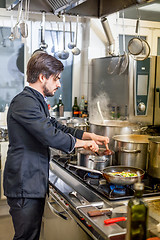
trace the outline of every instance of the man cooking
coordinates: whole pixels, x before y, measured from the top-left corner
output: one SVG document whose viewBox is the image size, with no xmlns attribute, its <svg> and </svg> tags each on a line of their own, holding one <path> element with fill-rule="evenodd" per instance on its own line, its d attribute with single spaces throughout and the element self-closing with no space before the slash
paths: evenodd
<svg viewBox="0 0 160 240">
<path fill-rule="evenodd" d="M 44 98 L 53 96 L 57 89 L 61 87 L 60 80 L 60 75 L 64 68 L 63 64 L 54 57 L 43 52 L 36 52 L 30 59 L 27 66 L 27 79 L 29 86 L 25 87 L 23 91 L 13 98 L 8 111 L 7 121 L 9 140 L 9 145 L 4 173 L 4 193 L 7 198 L 7 201 L 9 205 L 15 232 L 13 240 L 39 240 L 40 230 L 45 201 L 45 198 L 48 188 L 49 158 L 50 160 L 49 147 L 51 147 L 63 151 L 70 154 L 75 148 L 81 147 L 96 152 L 100 149 L 98 145 L 104 144 L 107 148 L 109 140 L 108 137 L 100 136 L 93 133 L 89 133 L 78 129 L 70 128 L 61 124 L 54 118 L 50 117 L 47 105 Z"/>
</svg>

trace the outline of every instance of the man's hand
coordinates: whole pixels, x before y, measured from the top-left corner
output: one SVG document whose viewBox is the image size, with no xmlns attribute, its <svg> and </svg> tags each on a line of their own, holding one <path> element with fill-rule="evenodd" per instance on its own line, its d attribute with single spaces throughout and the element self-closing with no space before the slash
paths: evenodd
<svg viewBox="0 0 160 240">
<path fill-rule="evenodd" d="M 99 147 L 95 141 L 91 140 L 85 140 L 85 141 L 77 139 L 75 146 L 75 148 L 82 147 L 85 149 L 86 149 L 90 150 L 94 152 L 98 152 L 99 148 Z"/>
<path fill-rule="evenodd" d="M 93 133 L 91 135 L 91 139 L 95 141 L 97 143 L 95 144 L 102 145 L 104 144 L 107 150 L 109 150 L 108 144 L 109 142 L 109 138 L 105 136 L 97 135 Z"/>
</svg>

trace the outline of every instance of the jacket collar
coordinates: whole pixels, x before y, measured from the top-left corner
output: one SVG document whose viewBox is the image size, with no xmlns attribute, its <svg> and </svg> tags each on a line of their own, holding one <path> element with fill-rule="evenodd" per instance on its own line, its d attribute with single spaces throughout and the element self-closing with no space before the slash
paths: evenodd
<svg viewBox="0 0 160 240">
<path fill-rule="evenodd" d="M 27 85 L 24 89 L 24 91 L 26 91 L 36 96 L 36 97 L 41 103 L 43 107 L 47 117 L 48 116 L 50 115 L 48 110 L 48 106 L 45 100 L 43 95 L 38 91 L 35 89 L 28 86 Z"/>
</svg>

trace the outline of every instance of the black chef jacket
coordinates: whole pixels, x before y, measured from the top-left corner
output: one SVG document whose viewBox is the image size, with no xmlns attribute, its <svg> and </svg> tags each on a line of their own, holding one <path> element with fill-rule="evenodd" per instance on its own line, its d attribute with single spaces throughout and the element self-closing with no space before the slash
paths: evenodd
<svg viewBox="0 0 160 240">
<path fill-rule="evenodd" d="M 59 123 L 56 119 L 49 116 L 48 107 L 44 99 L 42 94 L 30 87 L 25 87 L 23 91 L 14 98 L 11 103 L 8 112 L 7 120 L 9 140 L 9 145 L 4 172 L 4 194 L 8 197 L 12 197 L 41 198 L 45 197 L 48 187 L 49 159 L 49 147 L 55 148 L 64 152 L 69 153 L 74 149 L 76 138 L 82 139 L 83 130 L 75 130 L 74 128 L 70 128 Z"/>
</svg>

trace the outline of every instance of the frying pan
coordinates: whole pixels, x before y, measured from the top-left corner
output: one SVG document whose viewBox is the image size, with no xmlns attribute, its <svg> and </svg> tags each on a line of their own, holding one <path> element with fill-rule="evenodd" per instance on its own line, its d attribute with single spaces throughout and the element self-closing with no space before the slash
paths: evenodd
<svg viewBox="0 0 160 240">
<path fill-rule="evenodd" d="M 112 183 L 116 185 L 131 185 L 138 181 L 138 176 L 129 177 L 115 176 L 110 175 L 111 172 L 120 172 L 124 171 L 128 172 L 135 173 L 139 172 L 140 174 L 140 178 L 143 179 L 145 173 L 144 170 L 143 170 L 139 168 L 123 166 L 111 166 L 107 167 L 101 171 L 96 170 L 92 170 L 88 168 L 80 166 L 76 166 L 71 164 L 68 164 L 68 167 L 73 167 L 77 169 L 85 170 L 89 172 L 95 173 L 103 175 L 103 177 L 108 181 L 106 182 Z"/>
<path fill-rule="evenodd" d="M 128 172 L 135 173 L 139 172 L 140 174 L 141 179 L 143 178 L 145 173 L 142 169 L 133 167 L 121 166 L 112 166 L 105 168 L 102 172 L 103 177 L 110 183 L 112 183 L 116 185 L 130 185 L 136 183 L 134 182 L 138 182 L 138 176 L 129 177 L 115 176 L 109 174 L 112 172 L 120 172 L 124 171 Z"/>
</svg>

